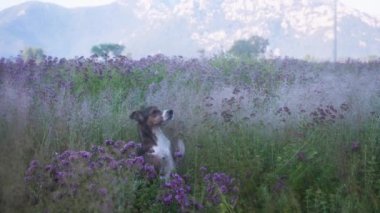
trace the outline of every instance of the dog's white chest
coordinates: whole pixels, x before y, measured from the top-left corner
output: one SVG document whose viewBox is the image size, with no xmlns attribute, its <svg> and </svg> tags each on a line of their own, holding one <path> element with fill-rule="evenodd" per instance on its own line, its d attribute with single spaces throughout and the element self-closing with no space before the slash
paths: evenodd
<svg viewBox="0 0 380 213">
<path fill-rule="evenodd" d="M 157 145 L 155 146 L 153 146 L 154 154 L 163 157 L 170 156 L 170 144 L 171 146 L 169 139 L 165 136 L 160 128 L 155 128 L 157 129 L 153 129 L 153 133 L 154 133 L 157 139 Z"/>
</svg>

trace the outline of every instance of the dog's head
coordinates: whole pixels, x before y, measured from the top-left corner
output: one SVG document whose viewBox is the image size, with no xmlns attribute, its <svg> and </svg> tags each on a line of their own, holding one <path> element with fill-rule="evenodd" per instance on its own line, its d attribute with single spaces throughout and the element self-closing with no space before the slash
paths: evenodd
<svg viewBox="0 0 380 213">
<path fill-rule="evenodd" d="M 147 107 L 140 110 L 135 111 L 131 113 L 130 118 L 136 121 L 141 125 L 148 126 L 151 128 L 162 125 L 163 124 L 172 119 L 174 114 L 173 110 L 163 110 L 161 111 L 158 107 L 154 106 L 149 106 L 151 107 Z"/>
</svg>

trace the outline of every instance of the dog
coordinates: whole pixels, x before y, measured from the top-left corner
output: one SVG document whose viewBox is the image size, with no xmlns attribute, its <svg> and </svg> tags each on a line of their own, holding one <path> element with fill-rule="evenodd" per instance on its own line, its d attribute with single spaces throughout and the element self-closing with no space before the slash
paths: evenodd
<svg viewBox="0 0 380 213">
<path fill-rule="evenodd" d="M 130 119 L 137 121 L 137 125 L 140 138 L 142 144 L 141 148 L 137 150 L 137 154 L 144 157 L 145 161 L 151 164 L 155 167 L 156 171 L 160 176 L 161 180 L 162 179 L 168 180 L 172 171 L 175 169 L 175 163 L 174 158 L 177 156 L 184 156 L 185 150 L 184 144 L 182 140 L 177 140 L 175 146 L 176 144 L 177 151 L 175 152 L 174 146 L 172 146 L 171 142 L 168 138 L 164 133 L 161 128 L 164 125 L 169 121 L 173 119 L 174 115 L 173 110 L 161 110 L 155 106 L 151 106 L 132 112 L 130 116 Z"/>
</svg>

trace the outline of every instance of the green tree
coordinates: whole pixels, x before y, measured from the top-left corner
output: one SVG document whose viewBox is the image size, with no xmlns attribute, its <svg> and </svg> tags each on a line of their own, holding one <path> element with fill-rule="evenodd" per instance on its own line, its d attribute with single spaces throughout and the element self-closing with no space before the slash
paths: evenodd
<svg viewBox="0 0 380 213">
<path fill-rule="evenodd" d="M 239 57 L 251 57 L 256 58 L 265 53 L 267 48 L 269 44 L 268 40 L 263 38 L 259 36 L 253 36 L 247 40 L 239 40 L 235 41 L 233 45 L 229 51 L 228 52 L 233 55 Z"/>
<path fill-rule="evenodd" d="M 101 44 L 94 46 L 90 49 L 92 53 L 97 55 L 106 59 L 108 57 L 109 57 L 111 53 L 114 56 L 120 56 L 123 51 L 125 47 L 123 45 L 115 44 Z"/>
<path fill-rule="evenodd" d="M 22 51 L 21 52 L 22 57 L 25 61 L 32 60 L 36 61 L 38 63 L 44 60 L 45 56 L 45 55 L 42 49 L 40 48 L 33 48 L 29 47 L 27 48 L 26 48 Z"/>
</svg>

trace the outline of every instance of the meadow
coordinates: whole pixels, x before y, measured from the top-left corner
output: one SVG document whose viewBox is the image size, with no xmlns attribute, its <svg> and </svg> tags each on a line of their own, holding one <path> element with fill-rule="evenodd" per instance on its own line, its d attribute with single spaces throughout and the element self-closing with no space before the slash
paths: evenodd
<svg viewBox="0 0 380 213">
<path fill-rule="evenodd" d="M 103 61 L 96 57 L 70 59 L 47 57 L 39 63 L 18 57 L 0 60 L 0 212 L 380 212 L 380 60 L 365 62 L 352 60 L 336 63 L 307 61 L 287 58 L 277 59 L 239 59 L 223 55 L 206 58 L 191 59 L 155 55 L 135 60 L 125 57 L 117 57 Z M 135 123 L 129 118 L 130 112 L 148 105 L 174 109 L 176 119 L 166 127 L 180 130 L 187 149 L 176 171 L 167 183 L 160 181 L 150 166 L 133 152 L 140 144 Z"/>
</svg>

